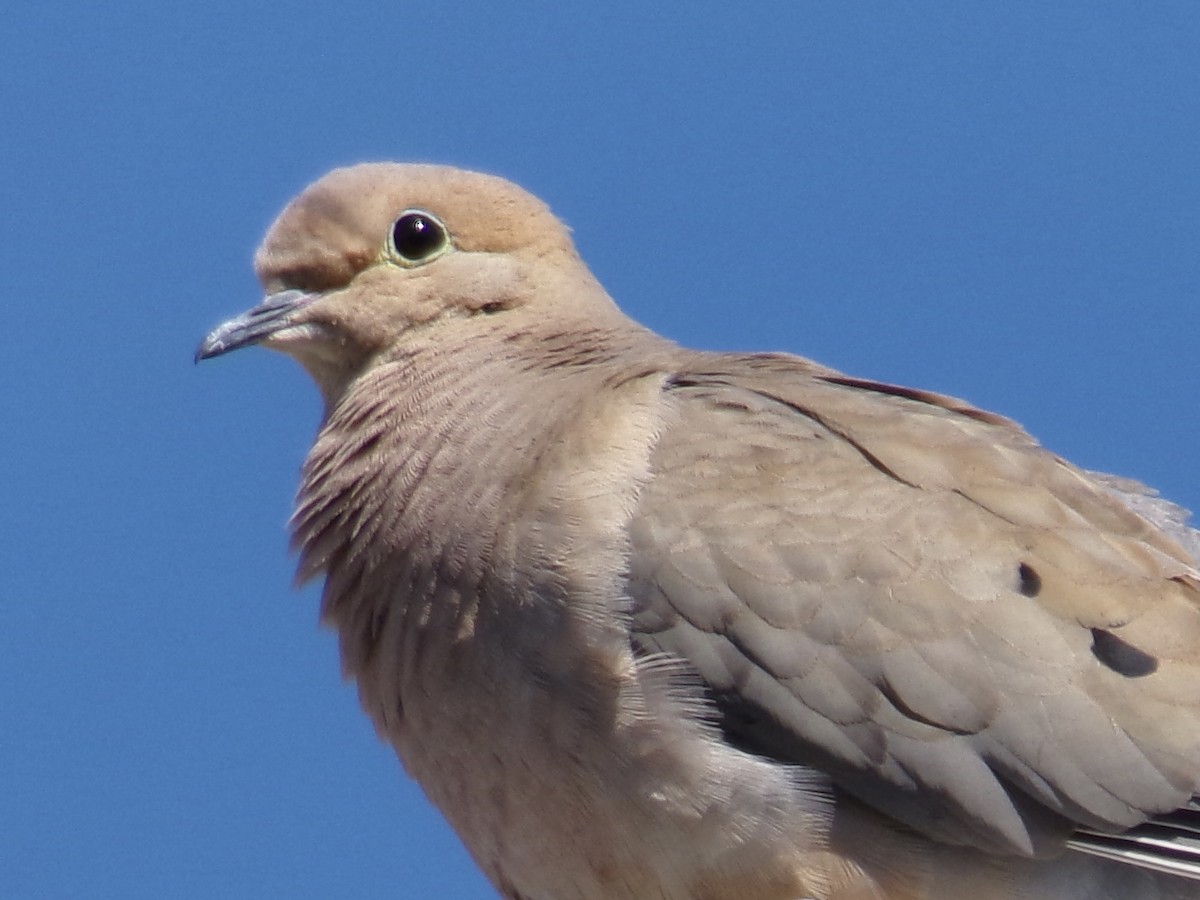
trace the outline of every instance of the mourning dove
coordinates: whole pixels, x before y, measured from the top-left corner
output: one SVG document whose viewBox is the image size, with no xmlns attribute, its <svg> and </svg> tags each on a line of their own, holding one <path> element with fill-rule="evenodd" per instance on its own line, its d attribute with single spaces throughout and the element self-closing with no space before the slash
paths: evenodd
<svg viewBox="0 0 1200 900">
<path fill-rule="evenodd" d="M 378 731 L 450 822 L 501 895 L 512 900 L 951 900 L 1200 898 L 1193 798 L 1200 782 L 1200 590 L 1195 539 L 1178 510 L 1133 484 L 1082 470 L 1042 449 L 1013 422 L 946 396 L 848 377 L 794 355 L 690 352 L 648 331 L 621 313 L 576 254 L 566 228 L 537 199 L 499 178 L 431 165 L 368 164 L 335 171 L 308 188 L 275 221 L 255 259 L 266 301 L 211 332 L 197 353 L 203 359 L 258 342 L 296 358 L 322 391 L 325 419 L 304 467 L 292 526 L 302 580 L 324 576 L 322 618 L 337 629 L 342 661 Z"/>
</svg>

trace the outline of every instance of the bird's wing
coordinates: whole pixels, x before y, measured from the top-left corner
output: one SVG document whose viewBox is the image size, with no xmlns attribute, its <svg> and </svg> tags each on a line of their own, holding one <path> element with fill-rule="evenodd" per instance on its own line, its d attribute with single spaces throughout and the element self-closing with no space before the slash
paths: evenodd
<svg viewBox="0 0 1200 900">
<path fill-rule="evenodd" d="M 1186 804 L 1200 779 L 1200 599 L 1193 559 L 1178 541 L 1122 500 L 1136 490 L 1106 483 L 1046 452 L 1014 424 L 950 398 L 852 379 L 782 356 L 733 357 L 699 355 L 669 380 L 665 397 L 669 409 L 631 525 L 629 573 L 635 643 L 641 651 L 678 656 L 702 683 L 729 741 L 755 753 L 828 771 L 841 788 L 932 838 L 1030 855 L 1057 846 L 1073 828 L 1119 831 Z"/>
</svg>

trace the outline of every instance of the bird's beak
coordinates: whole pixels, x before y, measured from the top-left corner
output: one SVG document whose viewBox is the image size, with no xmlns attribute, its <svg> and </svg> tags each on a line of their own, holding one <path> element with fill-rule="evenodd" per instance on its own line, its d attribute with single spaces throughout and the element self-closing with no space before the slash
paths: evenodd
<svg viewBox="0 0 1200 900">
<path fill-rule="evenodd" d="M 195 362 L 221 355 L 240 348 L 258 343 L 290 325 L 294 314 L 318 298 L 319 294 L 290 289 L 270 294 L 259 304 L 246 312 L 223 323 L 206 335 L 196 350 Z"/>
</svg>

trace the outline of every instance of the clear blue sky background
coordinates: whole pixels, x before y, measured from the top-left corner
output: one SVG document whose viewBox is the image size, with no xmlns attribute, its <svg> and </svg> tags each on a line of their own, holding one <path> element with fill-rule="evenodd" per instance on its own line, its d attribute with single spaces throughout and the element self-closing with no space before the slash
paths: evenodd
<svg viewBox="0 0 1200 900">
<path fill-rule="evenodd" d="M 353 689 L 340 681 L 333 637 L 316 626 L 316 590 L 291 591 L 285 525 L 298 468 L 318 421 L 318 396 L 295 364 L 257 348 L 195 368 L 191 353 L 205 330 L 258 300 L 250 254 L 285 200 L 332 166 L 374 158 L 451 162 L 504 174 L 544 197 L 573 227 L 583 255 L 629 313 L 681 342 L 716 348 L 792 350 L 856 374 L 951 392 L 1019 419 L 1049 447 L 1086 465 L 1136 476 L 1190 507 L 1200 507 L 1196 468 L 1200 247 L 1200 3 L 1021 2 L 719 3 L 526 3 L 7 3 L 0 60 L 0 301 L 5 346 L 0 354 L 0 898 L 491 897 L 463 851 L 359 713 Z"/>
</svg>

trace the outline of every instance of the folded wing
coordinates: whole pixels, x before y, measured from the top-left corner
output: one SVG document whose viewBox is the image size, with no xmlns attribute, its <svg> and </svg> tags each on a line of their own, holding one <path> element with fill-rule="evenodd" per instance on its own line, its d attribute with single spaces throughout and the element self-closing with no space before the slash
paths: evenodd
<svg viewBox="0 0 1200 900">
<path fill-rule="evenodd" d="M 679 656 L 702 682 L 729 740 L 757 754 L 827 770 L 842 789 L 934 839 L 1030 856 L 1055 849 L 1074 831 L 1119 832 L 1185 805 L 1200 783 L 1200 597 L 1192 558 L 1173 535 L 1133 509 L 1136 487 L 1113 485 L 1046 452 L 1014 424 L 949 398 L 847 378 L 789 357 L 698 355 L 666 388 L 671 415 L 652 455 L 652 471 L 631 526 L 635 641 L 642 650 Z"/>
</svg>

